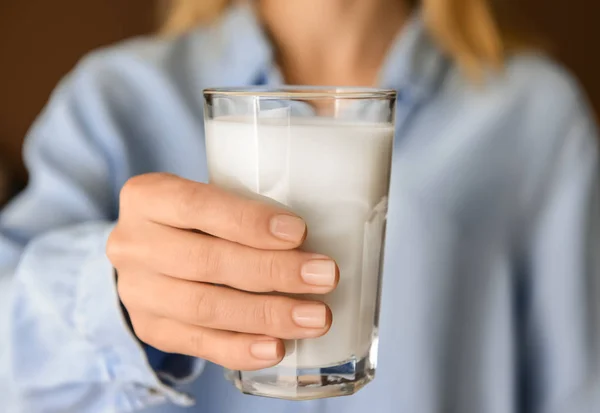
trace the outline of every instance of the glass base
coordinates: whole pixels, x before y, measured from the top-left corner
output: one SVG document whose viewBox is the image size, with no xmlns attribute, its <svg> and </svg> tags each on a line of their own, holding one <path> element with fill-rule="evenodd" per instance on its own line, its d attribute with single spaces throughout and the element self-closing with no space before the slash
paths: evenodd
<svg viewBox="0 0 600 413">
<path fill-rule="evenodd" d="M 277 366 L 269 369 L 252 372 L 232 371 L 226 371 L 226 378 L 232 382 L 242 393 L 272 398 L 291 400 L 307 400 L 352 395 L 374 379 L 375 367 L 368 356 L 359 360 L 352 359 L 337 365 L 325 367 L 304 369 L 291 367 Z"/>
</svg>

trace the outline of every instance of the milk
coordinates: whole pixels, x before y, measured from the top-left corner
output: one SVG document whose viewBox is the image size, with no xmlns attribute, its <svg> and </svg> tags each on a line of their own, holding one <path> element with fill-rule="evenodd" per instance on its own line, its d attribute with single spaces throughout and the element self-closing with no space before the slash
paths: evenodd
<svg viewBox="0 0 600 413">
<path fill-rule="evenodd" d="M 368 356 L 376 328 L 376 320 L 381 251 L 384 233 L 394 128 L 388 123 L 359 123 L 317 118 L 260 119 L 256 124 L 245 118 L 224 117 L 206 121 L 206 143 L 209 171 L 211 183 L 241 194 L 263 197 L 284 205 L 307 221 L 308 237 L 302 248 L 307 251 L 325 254 L 336 260 L 340 270 L 340 281 L 336 290 L 329 295 L 308 297 L 324 301 L 332 309 L 333 321 L 330 331 L 320 338 L 286 342 L 286 356 L 280 365 L 298 368 L 309 368 L 333 366 Z"/>
</svg>

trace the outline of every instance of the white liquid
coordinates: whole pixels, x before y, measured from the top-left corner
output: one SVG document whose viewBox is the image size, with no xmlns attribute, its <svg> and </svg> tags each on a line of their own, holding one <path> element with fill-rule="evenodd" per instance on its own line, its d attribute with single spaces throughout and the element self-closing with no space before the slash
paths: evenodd
<svg viewBox="0 0 600 413">
<path fill-rule="evenodd" d="M 367 355 L 372 341 L 378 297 L 379 266 L 385 225 L 393 135 L 393 127 L 389 124 L 350 123 L 316 118 L 286 121 L 261 119 L 258 125 L 242 119 L 227 118 L 208 121 L 205 126 L 208 163 L 211 183 L 230 190 L 247 195 L 251 192 L 271 199 L 286 206 L 304 219 L 308 226 L 308 237 L 302 248 L 308 251 L 325 254 L 335 259 L 340 269 L 340 281 L 336 291 L 324 297 L 312 297 L 325 301 L 333 312 L 333 324 L 328 334 L 320 338 L 294 341 L 287 344 L 287 354 L 281 365 L 302 368 L 333 366 L 355 357 L 359 359 Z"/>
</svg>

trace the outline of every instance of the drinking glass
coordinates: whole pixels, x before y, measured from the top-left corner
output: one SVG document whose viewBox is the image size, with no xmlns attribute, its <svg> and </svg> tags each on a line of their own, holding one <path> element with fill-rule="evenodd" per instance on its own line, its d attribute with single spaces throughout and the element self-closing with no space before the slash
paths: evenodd
<svg viewBox="0 0 600 413">
<path fill-rule="evenodd" d="M 338 88 L 292 87 L 254 88 L 218 88 L 205 90 L 205 134 L 210 182 L 229 191 L 285 207 L 304 219 L 308 228 L 308 236 L 301 249 L 326 255 L 336 260 L 340 273 L 339 286 L 329 295 L 303 297 L 324 301 L 332 311 L 333 319 L 330 331 L 320 338 L 287 341 L 285 359 L 275 367 L 257 371 L 226 371 L 226 375 L 243 393 L 285 399 L 304 400 L 353 394 L 375 378 L 381 274 L 394 130 L 396 91 L 367 88 Z"/>
</svg>

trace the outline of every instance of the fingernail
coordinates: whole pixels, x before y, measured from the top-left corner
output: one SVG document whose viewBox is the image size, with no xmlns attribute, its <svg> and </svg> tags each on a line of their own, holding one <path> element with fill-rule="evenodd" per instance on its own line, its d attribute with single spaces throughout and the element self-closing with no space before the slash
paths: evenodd
<svg viewBox="0 0 600 413">
<path fill-rule="evenodd" d="M 263 360 L 276 360 L 279 358 L 278 349 L 278 342 L 274 341 L 259 341 L 251 344 L 250 348 L 250 352 L 252 356 L 258 359 Z"/>
<path fill-rule="evenodd" d="M 281 240 L 299 243 L 303 240 L 306 229 L 306 224 L 302 219 L 291 215 L 279 215 L 272 218 L 270 224 L 270 230 L 273 235 Z"/>
<path fill-rule="evenodd" d="M 303 305 L 299 305 L 294 308 L 292 312 L 292 317 L 294 321 L 298 326 L 306 328 L 324 328 L 327 323 L 327 310 L 324 304 L 307 304 Z"/>
<path fill-rule="evenodd" d="M 319 260 L 312 260 L 305 263 L 301 269 L 301 277 L 305 283 L 316 286 L 334 286 L 336 279 L 336 265 L 334 261 L 321 259 Z"/>
</svg>

